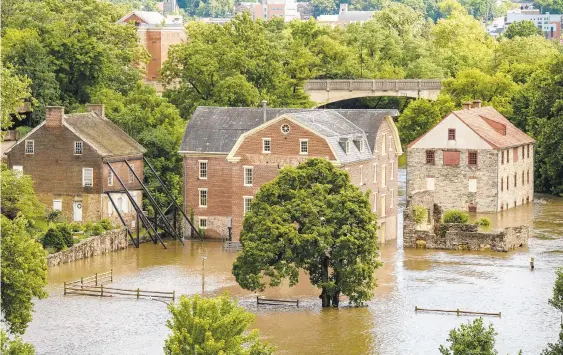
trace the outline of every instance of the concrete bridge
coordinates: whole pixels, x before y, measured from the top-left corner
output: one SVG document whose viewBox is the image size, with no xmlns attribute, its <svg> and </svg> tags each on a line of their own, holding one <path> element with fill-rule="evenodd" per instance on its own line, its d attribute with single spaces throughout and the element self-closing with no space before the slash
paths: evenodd
<svg viewBox="0 0 563 355">
<path fill-rule="evenodd" d="M 316 102 L 319 106 L 338 101 L 354 98 L 365 97 L 388 96 L 402 97 L 421 98 L 432 100 L 436 100 L 441 89 L 441 81 L 428 79 L 404 79 L 402 80 L 310 80 L 304 85 L 305 92 L 309 94 L 312 101 Z"/>
</svg>

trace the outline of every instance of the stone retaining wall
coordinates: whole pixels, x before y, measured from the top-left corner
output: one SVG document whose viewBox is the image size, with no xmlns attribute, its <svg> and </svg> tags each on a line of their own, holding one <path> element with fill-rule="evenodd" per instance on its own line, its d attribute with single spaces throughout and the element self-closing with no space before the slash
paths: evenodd
<svg viewBox="0 0 563 355">
<path fill-rule="evenodd" d="M 68 263 L 77 260 L 118 250 L 126 249 L 128 246 L 127 234 L 124 228 L 115 230 L 108 231 L 98 236 L 94 236 L 81 241 L 70 248 L 47 256 L 47 263 L 49 267 L 56 266 L 60 264 Z"/>
</svg>

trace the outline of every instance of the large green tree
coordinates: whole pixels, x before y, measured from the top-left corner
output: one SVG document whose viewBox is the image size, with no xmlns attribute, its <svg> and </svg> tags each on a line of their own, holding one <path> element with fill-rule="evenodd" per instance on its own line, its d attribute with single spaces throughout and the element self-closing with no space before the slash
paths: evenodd
<svg viewBox="0 0 563 355">
<path fill-rule="evenodd" d="M 556 272 L 556 279 L 553 290 L 553 295 L 551 299 L 549 299 L 549 304 L 561 312 L 563 312 L 563 268 L 558 268 Z M 541 355 L 559 355 L 563 354 L 563 324 L 562 324 L 557 343 L 549 343 L 547 348 L 542 351 Z"/>
<path fill-rule="evenodd" d="M 539 29 L 533 21 L 518 21 L 510 24 L 502 35 L 510 39 L 517 37 L 524 37 L 542 35 L 543 33 L 541 29 Z"/>
<path fill-rule="evenodd" d="M 375 284 L 374 272 L 379 267 L 376 231 L 376 217 L 371 211 L 368 195 L 350 183 L 348 172 L 337 168 L 329 161 L 322 159 L 311 159 L 294 167 L 287 167 L 280 171 L 276 179 L 262 186 L 245 217 L 240 239 L 243 249 L 233 265 L 233 272 L 239 285 L 245 289 L 263 291 L 267 283 L 271 286 L 278 286 L 284 279 L 288 279 L 290 287 L 297 283 L 300 269 L 306 271 L 312 284 L 320 288 L 323 307 L 338 306 L 340 293 L 347 295 L 352 303 L 360 304 L 372 297 Z"/>
<path fill-rule="evenodd" d="M 495 343 L 495 336 L 497 335 L 491 323 L 487 328 L 484 326 L 482 318 L 478 318 L 473 321 L 466 324 L 461 324 L 459 328 L 455 328 L 450 331 L 447 341 L 451 344 L 447 347 L 441 344 L 439 350 L 442 355 L 495 355 L 499 353 L 494 349 Z"/>
<path fill-rule="evenodd" d="M 454 104 L 448 95 L 441 95 L 436 102 L 420 99 L 412 101 L 401 114 L 397 126 L 400 134 L 401 144 L 406 145 L 425 133 L 430 129 L 444 117 L 454 109 Z"/>
<path fill-rule="evenodd" d="M 0 353 L 4 355 L 34 355 L 35 353 L 34 347 L 30 344 L 23 342 L 20 337 L 17 336 L 12 339 L 7 334 L 4 329 L 0 329 Z"/>
<path fill-rule="evenodd" d="M 273 347 L 260 341 L 258 330 L 249 331 L 248 328 L 254 320 L 254 316 L 246 311 L 226 295 L 210 298 L 203 298 L 197 295 L 191 297 L 181 296 L 177 305 L 172 304 L 168 307 L 172 317 L 165 323 L 171 332 L 165 343 L 164 350 L 166 354 L 175 355 L 208 355 L 221 354 L 244 355 L 266 355 L 273 354 Z"/>
<path fill-rule="evenodd" d="M 0 124 L 2 130 L 8 130 L 12 125 L 12 115 L 16 116 L 16 118 L 19 118 L 18 113 L 18 108 L 24 105 L 24 100 L 29 98 L 31 94 L 29 87 L 30 81 L 28 78 L 19 76 L 10 68 L 2 66 L 1 71 L 1 99 L 0 103 L 2 114 Z"/>
<path fill-rule="evenodd" d="M 13 221 L 18 215 L 27 218 L 37 217 L 43 215 L 44 211 L 44 207 L 39 201 L 33 188 L 33 182 L 30 175 L 21 175 L 19 171 L 8 169 L 6 165 L 2 163 L 1 170 L 1 193 L 2 197 L 1 202 L 1 214 Z"/>
</svg>

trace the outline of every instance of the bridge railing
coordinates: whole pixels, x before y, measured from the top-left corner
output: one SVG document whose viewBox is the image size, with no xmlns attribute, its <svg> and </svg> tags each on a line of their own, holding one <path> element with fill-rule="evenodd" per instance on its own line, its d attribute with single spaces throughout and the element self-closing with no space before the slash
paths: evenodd
<svg viewBox="0 0 563 355">
<path fill-rule="evenodd" d="M 305 91 L 322 90 L 330 91 L 333 90 L 364 91 L 379 91 L 414 90 L 441 90 L 441 80 L 421 79 L 384 80 L 379 80 L 310 80 L 305 83 Z"/>
</svg>

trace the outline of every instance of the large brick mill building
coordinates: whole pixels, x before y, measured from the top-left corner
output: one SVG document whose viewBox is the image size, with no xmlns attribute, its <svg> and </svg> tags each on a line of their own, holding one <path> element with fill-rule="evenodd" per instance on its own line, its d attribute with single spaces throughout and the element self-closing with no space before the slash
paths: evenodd
<svg viewBox="0 0 563 355">
<path fill-rule="evenodd" d="M 472 103 L 465 103 L 462 110 L 452 112 L 426 133 L 409 144 L 407 151 L 407 194 L 409 198 L 421 191 L 432 191 L 434 202 L 446 209 L 458 209 L 473 212 L 496 212 L 531 202 L 534 197 L 533 182 L 534 172 L 534 140 L 515 126 L 492 107 L 481 107 L 481 102 L 477 100 Z"/>
<path fill-rule="evenodd" d="M 67 220 L 79 222 L 99 220 L 109 216 L 117 222 L 117 215 L 106 193 L 108 191 L 124 191 L 117 178 L 118 175 L 139 206 L 142 206 L 142 188 L 123 161 L 126 158 L 141 181 L 143 177 L 143 156 L 145 149 L 118 127 L 104 116 L 104 105 L 87 105 L 88 112 L 82 113 L 64 114 L 64 107 L 47 107 L 45 120 L 6 152 L 9 168 L 20 171 L 31 176 L 39 200 L 52 210 L 60 210 Z M 112 193 L 112 197 L 118 208 L 130 222 L 134 219 L 135 212 L 130 201 L 124 192 Z M 107 162 L 111 163 L 117 174 L 116 177 L 109 169 Z"/>
<path fill-rule="evenodd" d="M 324 158 L 349 171 L 352 183 L 366 191 L 371 190 L 370 200 L 374 212 L 379 216 L 379 241 L 395 239 L 397 235 L 397 158 L 402 152 L 397 130 L 391 116 L 397 116 L 397 110 L 322 110 L 300 109 L 197 107 L 186 129 L 180 151 L 184 160 L 184 190 L 186 213 L 193 209 L 197 226 L 205 229 L 207 237 L 227 238 L 232 227 L 232 240 L 239 240 L 243 220 L 253 198 L 263 184 L 274 179 L 281 168 L 288 165 L 294 166 L 310 158 Z"/>
</svg>

